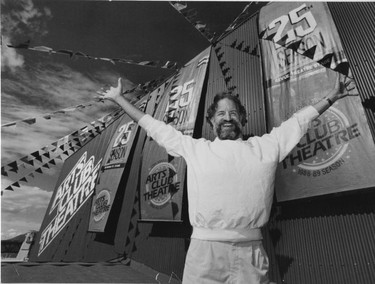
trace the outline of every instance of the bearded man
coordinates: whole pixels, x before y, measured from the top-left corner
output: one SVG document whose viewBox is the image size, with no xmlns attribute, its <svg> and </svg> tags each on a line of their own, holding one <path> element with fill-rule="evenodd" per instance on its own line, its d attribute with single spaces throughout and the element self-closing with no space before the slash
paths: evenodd
<svg viewBox="0 0 375 284">
<path fill-rule="evenodd" d="M 227 93 L 217 94 L 207 112 L 207 118 L 216 136 L 215 140 L 195 139 L 178 131 L 173 127 L 155 119 L 139 110 L 122 97 L 122 86 L 120 78 L 117 86 L 100 93 L 103 99 L 112 100 L 121 106 L 129 116 L 133 119 L 161 146 L 171 155 L 185 158 L 187 166 L 187 179 L 189 210 L 189 217 L 193 230 L 191 241 L 186 258 L 183 279 L 183 284 L 226 283 L 269 283 L 268 274 L 269 263 L 267 255 L 262 245 L 261 227 L 268 222 L 273 198 L 274 184 L 276 167 L 296 145 L 307 131 L 310 122 L 326 110 L 337 100 L 345 96 L 344 87 L 338 77 L 334 89 L 324 98 L 316 104 L 302 109 L 269 133 L 259 137 L 255 136 L 245 140 L 243 138 L 242 128 L 246 122 L 246 110 L 237 97 Z"/>
</svg>

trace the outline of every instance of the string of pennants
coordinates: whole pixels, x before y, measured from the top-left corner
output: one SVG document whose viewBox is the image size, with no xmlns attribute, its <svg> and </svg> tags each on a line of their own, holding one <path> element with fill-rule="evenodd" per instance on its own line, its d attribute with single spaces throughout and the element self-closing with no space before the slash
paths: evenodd
<svg viewBox="0 0 375 284">
<path fill-rule="evenodd" d="M 285 44 L 288 39 L 288 35 L 286 35 L 276 42 L 276 43 L 280 45 L 286 49 L 289 49 L 298 54 L 313 60 L 314 58 L 317 46 L 315 45 L 308 49 L 303 51 L 299 49 L 300 46 L 303 41 L 303 38 L 289 44 Z M 332 66 L 332 59 L 334 59 L 334 53 L 329 53 L 322 58 L 316 61 L 319 64 L 326 68 L 340 73 L 344 75 L 349 77 L 349 62 L 341 62 L 336 66 Z M 276 33 L 271 34 L 267 36 L 267 28 L 261 31 L 259 35 L 259 39 L 263 40 L 272 41 L 273 43 L 273 38 L 275 37 Z"/>
<path fill-rule="evenodd" d="M 5 189 L 6 190 L 14 191 L 14 188 L 21 188 L 20 182 L 24 182 L 27 183 L 30 178 L 35 178 L 36 173 L 43 174 L 44 169 L 49 169 L 56 165 L 56 161 L 59 160 L 63 161 L 69 157 L 98 135 L 125 112 L 121 109 L 119 109 L 97 120 L 90 123 L 90 126 L 86 126 L 67 135 L 54 142 L 50 145 L 48 145 L 32 153 L 1 167 L 1 175 L 6 177 L 9 176 L 9 172 L 14 172 L 16 175 L 21 170 L 31 166 L 33 170 L 10 185 L 0 191 L 2 196 Z"/>
<path fill-rule="evenodd" d="M 249 8 L 253 2 L 251 2 L 245 6 L 243 10 L 237 18 L 233 21 L 219 38 L 219 39 L 223 37 L 224 35 L 233 30 L 241 24 L 246 20 L 247 20 L 250 15 L 250 10 Z"/>
<path fill-rule="evenodd" d="M 324 67 L 340 73 L 346 76 L 350 77 L 349 70 L 349 62 L 342 62 L 335 66 L 332 66 L 332 59 L 334 59 L 334 53 L 329 53 L 322 58 L 314 62 L 316 62 Z M 307 57 L 312 60 L 314 59 L 315 53 L 317 46 L 314 46 L 309 49 L 304 51 L 298 49 L 304 39 L 301 39 L 288 45 L 286 44 L 287 36 L 285 36 L 276 43 L 280 45 L 284 48 L 292 50 L 294 52 L 302 56 Z M 238 42 L 237 38 L 230 45 L 219 43 L 214 45 L 215 51 L 220 48 L 219 44 L 230 47 L 254 56 L 260 57 L 259 52 L 259 42 L 253 47 L 246 45 L 244 41 Z M 276 33 L 266 36 L 267 28 L 259 34 L 259 39 L 262 40 L 272 41 Z M 220 60 L 222 55 L 217 52 L 218 59 Z"/>
<path fill-rule="evenodd" d="M 69 112 L 77 111 L 86 108 L 91 107 L 96 102 L 103 102 L 103 98 L 95 98 L 94 100 L 85 104 L 80 104 L 62 109 L 49 113 L 40 115 L 38 116 L 15 121 L 1 125 L 1 127 L 7 127 L 14 126 L 20 123 L 25 123 L 30 125 L 35 124 L 38 118 L 50 119 L 58 115 L 65 114 Z M 145 93 L 148 93 L 155 89 L 159 84 L 165 80 L 164 76 L 144 83 L 139 84 L 135 87 L 131 89 L 123 91 L 123 96 L 129 93 L 133 93 L 137 91 L 141 91 Z M 136 98 L 139 99 L 139 96 Z M 143 95 L 143 93 L 140 94 Z"/>
<path fill-rule="evenodd" d="M 68 55 L 71 59 L 74 58 L 80 57 L 93 60 L 101 60 L 113 63 L 111 64 L 121 63 L 137 65 L 151 67 L 155 67 L 165 69 L 177 69 L 177 62 L 168 61 L 164 62 L 156 61 L 137 61 L 130 59 L 117 58 L 97 57 L 89 55 L 79 51 L 74 51 L 65 49 L 61 49 L 55 50 L 50 47 L 44 46 L 30 46 L 30 40 L 27 40 L 26 42 L 18 44 L 12 45 L 14 44 L 7 44 L 8 47 L 18 49 L 25 49 L 34 51 L 43 52 L 50 54 L 59 54 Z"/>
<path fill-rule="evenodd" d="M 187 2 L 181 2 L 171 1 L 170 4 L 172 6 L 191 24 L 195 27 L 195 29 L 199 31 L 203 37 L 204 36 L 209 42 L 214 42 L 217 38 L 215 34 L 215 33 L 210 32 L 209 27 L 208 29 L 207 24 L 199 20 L 198 19 L 197 14 L 198 16 L 197 10 L 193 8 L 188 10 L 187 6 Z"/>
</svg>

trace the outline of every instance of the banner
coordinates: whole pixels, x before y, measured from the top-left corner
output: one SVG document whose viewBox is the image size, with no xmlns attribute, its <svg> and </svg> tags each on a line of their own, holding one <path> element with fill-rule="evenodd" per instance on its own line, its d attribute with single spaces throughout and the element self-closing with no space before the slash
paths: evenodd
<svg viewBox="0 0 375 284">
<path fill-rule="evenodd" d="M 115 133 L 110 141 L 109 146 L 103 160 L 103 165 L 100 172 L 100 178 L 95 189 L 95 195 L 93 199 L 89 225 L 89 231 L 100 232 L 104 232 L 114 199 L 116 195 L 123 172 L 137 131 L 138 126 L 130 117 L 125 114 L 122 118 Z M 144 110 L 145 105 L 147 102 L 146 98 L 142 98 L 136 105 Z"/>
<path fill-rule="evenodd" d="M 60 245 L 63 239 L 76 234 L 79 236 L 82 231 L 87 232 L 89 220 L 89 212 L 91 205 L 90 200 L 95 192 L 97 181 L 100 175 L 100 171 L 107 148 L 110 140 L 118 126 L 119 121 L 118 117 L 112 119 L 107 127 L 92 139 L 65 161 L 63 166 L 41 226 L 36 245 L 38 252 L 38 260 L 43 261 L 66 254 L 65 248 Z M 79 244 L 82 240 L 77 240 Z"/>
<path fill-rule="evenodd" d="M 302 2 L 274 2 L 262 8 L 259 16 L 261 35 L 261 40 L 267 102 L 269 127 L 274 127 L 291 117 L 293 113 L 308 105 L 312 105 L 320 100 L 332 90 L 339 73 L 352 77 L 349 65 L 329 10 L 327 4 L 319 2 L 306 3 Z M 277 200 L 282 201 L 356 189 L 371 187 L 375 185 L 375 149 L 361 102 L 359 96 L 351 96 L 338 101 L 328 110 L 313 122 L 308 132 L 294 149 L 278 167 L 275 184 Z M 354 83 L 349 93 L 353 95 L 359 93 Z"/>
<path fill-rule="evenodd" d="M 141 188 L 140 192 L 141 206 L 141 220 L 181 221 L 181 212 L 183 192 L 186 169 L 185 161 L 180 157 L 173 157 L 168 155 L 165 149 L 161 147 L 149 137 L 146 141 L 143 153 L 143 159 L 141 177 Z M 172 80 L 171 84 L 165 90 L 154 116 L 157 119 L 162 120 L 171 125 L 186 135 L 193 135 L 199 105 L 210 52 L 210 48 L 208 48 L 185 65 Z"/>
</svg>

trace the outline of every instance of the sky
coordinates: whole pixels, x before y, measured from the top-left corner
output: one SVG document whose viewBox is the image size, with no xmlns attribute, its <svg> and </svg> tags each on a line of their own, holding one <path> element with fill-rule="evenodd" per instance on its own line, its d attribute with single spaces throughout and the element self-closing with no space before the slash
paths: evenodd
<svg viewBox="0 0 375 284">
<path fill-rule="evenodd" d="M 73 57 L 63 54 L 52 54 L 24 49 L 8 48 L 8 44 L 18 44 L 30 40 L 30 46 L 45 46 L 55 50 L 59 49 L 77 51 L 96 57 L 131 59 L 136 62 L 147 60 L 164 62 L 175 61 L 181 66 L 209 46 L 209 42 L 181 15 L 167 1 L 74 1 L 52 0 L 1 0 L 1 125 L 32 117 L 37 117 L 36 124 L 18 123 L 14 126 L 1 128 L 1 161 L 2 167 L 50 144 L 114 110 L 115 106 L 110 102 L 96 102 L 90 107 L 56 116 L 48 120 L 40 116 L 73 106 L 90 103 L 97 95 L 97 91 L 106 84 L 115 85 L 118 77 L 123 78 L 124 88 L 132 88 L 138 84 L 172 74 L 174 70 L 120 63 L 113 64 L 108 61 Z M 39 230 L 42 221 L 62 166 L 63 161 L 57 161 L 57 165 L 39 175 L 11 191 L 6 190 L 1 198 L 1 239 L 8 239 L 31 230 Z M 249 2 L 187 2 L 189 8 L 196 8 L 197 18 L 208 25 L 210 31 L 220 34 L 231 24 Z M 2 190 L 23 176 L 10 173 L 8 177 L 1 176 Z"/>
</svg>

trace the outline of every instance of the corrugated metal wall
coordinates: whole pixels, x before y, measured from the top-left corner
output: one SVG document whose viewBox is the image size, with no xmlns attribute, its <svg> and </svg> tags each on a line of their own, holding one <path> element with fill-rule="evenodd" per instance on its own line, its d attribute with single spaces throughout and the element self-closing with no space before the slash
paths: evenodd
<svg viewBox="0 0 375 284">
<path fill-rule="evenodd" d="M 113 230 L 108 230 L 104 233 L 99 234 L 87 231 L 90 217 L 92 202 L 92 197 L 89 198 L 75 214 L 74 216 L 61 231 L 40 256 L 38 256 L 39 243 L 42 232 L 51 221 L 51 216 L 49 216 L 50 208 L 57 191 L 57 187 L 52 197 L 42 224 L 30 253 L 30 260 L 35 262 L 50 261 L 60 262 L 61 261 L 86 261 L 86 262 L 106 260 L 116 258 L 119 254 L 113 248 L 113 241 L 114 237 Z M 94 155 L 96 162 L 105 155 L 110 140 L 115 133 L 119 123 L 121 122 L 122 115 L 117 117 L 115 121 L 99 134 L 98 132 L 95 137 L 65 161 L 64 165 L 56 185 L 60 185 L 61 183 L 77 162 L 77 161 L 86 151 L 88 157 Z M 110 227 L 115 229 L 115 226 L 107 225 Z M 108 221 L 113 222 L 113 219 Z"/>
<path fill-rule="evenodd" d="M 328 195 L 306 200 L 299 200 L 287 203 L 278 204 L 269 224 L 270 231 L 282 280 L 283 283 L 296 284 L 343 284 L 375 284 L 375 202 L 375 189 L 355 191 L 343 194 Z M 374 113 L 375 87 L 375 30 L 374 25 L 375 3 L 333 3 L 328 3 L 357 84 L 373 137 L 375 133 L 375 117 Z"/>
<path fill-rule="evenodd" d="M 355 2 L 345 3 L 329 2 L 328 4 L 334 21 L 336 25 L 343 45 L 349 60 L 350 66 L 353 72 L 354 78 L 357 83 L 360 95 L 374 140 L 375 140 L 375 27 L 374 23 L 375 15 L 375 2 Z"/>
<path fill-rule="evenodd" d="M 264 134 L 266 129 L 265 120 L 264 100 L 260 56 L 260 52 L 258 45 L 257 16 L 255 15 L 216 44 L 211 55 L 210 62 L 205 105 L 205 111 L 212 102 L 214 97 L 218 92 L 230 90 L 233 94 L 237 95 L 246 108 L 248 116 L 248 122 L 244 129 L 244 134 L 251 135 L 249 134 L 259 135 Z M 203 129 L 202 137 L 213 140 L 213 134 L 208 123 Z"/>
<path fill-rule="evenodd" d="M 300 201 L 278 206 L 279 213 L 269 224 L 271 236 L 274 244 L 281 276 L 284 283 L 307 284 L 368 284 L 375 283 L 375 214 L 373 201 L 375 196 L 374 191 L 343 195 L 338 195 L 321 197 L 312 201 Z"/>
</svg>

